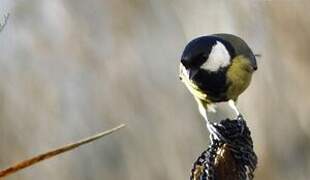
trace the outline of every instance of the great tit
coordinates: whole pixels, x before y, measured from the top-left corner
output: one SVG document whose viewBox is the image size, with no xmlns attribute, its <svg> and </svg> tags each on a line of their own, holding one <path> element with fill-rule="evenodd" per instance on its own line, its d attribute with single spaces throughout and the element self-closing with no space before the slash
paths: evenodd
<svg viewBox="0 0 310 180">
<path fill-rule="evenodd" d="M 214 35 L 202 36 L 194 39 L 187 44 L 181 56 L 180 69 L 179 77 L 194 97 L 198 104 L 199 111 L 206 121 L 208 122 L 207 111 L 215 111 L 216 103 L 225 102 L 233 109 L 238 117 L 240 114 L 236 106 L 236 102 L 240 94 L 249 86 L 253 72 L 257 70 L 257 65 L 256 58 L 249 46 L 239 37 L 229 34 L 212 34 Z"/>
</svg>

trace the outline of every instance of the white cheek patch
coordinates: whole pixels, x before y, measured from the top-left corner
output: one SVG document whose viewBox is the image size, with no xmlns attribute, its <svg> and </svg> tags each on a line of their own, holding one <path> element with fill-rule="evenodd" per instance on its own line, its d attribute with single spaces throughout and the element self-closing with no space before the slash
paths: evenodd
<svg viewBox="0 0 310 180">
<path fill-rule="evenodd" d="M 203 69 L 214 72 L 218 70 L 219 68 L 228 66 L 230 63 L 230 57 L 229 53 L 226 48 L 221 42 L 217 41 L 216 40 L 216 44 L 213 46 L 211 51 L 207 60 L 201 67 Z"/>
</svg>

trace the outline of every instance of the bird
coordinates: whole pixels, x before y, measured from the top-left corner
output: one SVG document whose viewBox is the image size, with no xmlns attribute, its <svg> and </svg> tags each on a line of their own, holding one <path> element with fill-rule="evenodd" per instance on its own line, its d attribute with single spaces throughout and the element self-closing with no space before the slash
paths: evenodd
<svg viewBox="0 0 310 180">
<path fill-rule="evenodd" d="M 228 103 L 229 107 L 234 111 L 237 117 L 241 115 L 236 105 L 239 95 L 245 91 L 249 85 L 251 81 L 253 73 L 257 70 L 257 65 L 256 56 L 244 40 L 235 35 L 231 34 L 219 33 L 221 34 L 215 34 L 202 36 L 192 39 L 185 47 L 181 57 L 179 69 L 179 77 L 193 96 L 197 103 L 199 112 L 207 122 L 209 122 L 207 113 L 216 111 L 217 104 L 223 102 Z"/>
</svg>

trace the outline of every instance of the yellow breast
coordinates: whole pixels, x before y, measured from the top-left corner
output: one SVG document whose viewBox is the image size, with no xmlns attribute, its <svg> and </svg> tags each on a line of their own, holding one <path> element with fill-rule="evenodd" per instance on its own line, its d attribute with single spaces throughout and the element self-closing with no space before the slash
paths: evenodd
<svg viewBox="0 0 310 180">
<path fill-rule="evenodd" d="M 230 99 L 237 100 L 238 96 L 249 86 L 253 72 L 254 71 L 251 65 L 249 60 L 245 57 L 241 55 L 235 57 L 232 61 L 232 63 L 229 68 L 227 72 L 227 82 L 229 85 L 227 92 L 227 98 Z"/>
</svg>

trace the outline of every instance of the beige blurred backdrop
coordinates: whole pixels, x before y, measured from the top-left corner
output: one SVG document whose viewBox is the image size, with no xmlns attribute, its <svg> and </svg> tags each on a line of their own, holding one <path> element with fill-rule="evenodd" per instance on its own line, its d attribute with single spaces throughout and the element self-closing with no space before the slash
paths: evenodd
<svg viewBox="0 0 310 180">
<path fill-rule="evenodd" d="M 193 99 L 187 90 L 179 80 L 177 76 L 179 59 L 186 43 L 195 36 L 223 32 L 236 34 L 242 37 L 256 53 L 263 54 L 258 60 L 258 69 L 253 78 L 250 88 L 240 97 L 239 107 L 247 120 L 250 127 L 259 159 L 256 179 L 272 180 L 306 180 L 310 178 L 310 65 L 309 61 L 310 51 L 310 1 L 304 0 L 173 0 L 0 0 L 0 14 L 10 13 L 8 24 L 0 34 L 0 169 L 18 161 L 47 150 L 123 123 L 127 124 L 126 128 L 104 139 L 53 159 L 44 162 L 6 178 L 8 180 L 30 180 L 34 179 L 55 180 L 94 180 L 101 179 L 156 180 L 189 179 L 189 173 L 193 162 L 209 143 L 207 131 Z"/>
</svg>

